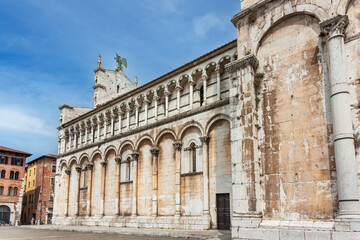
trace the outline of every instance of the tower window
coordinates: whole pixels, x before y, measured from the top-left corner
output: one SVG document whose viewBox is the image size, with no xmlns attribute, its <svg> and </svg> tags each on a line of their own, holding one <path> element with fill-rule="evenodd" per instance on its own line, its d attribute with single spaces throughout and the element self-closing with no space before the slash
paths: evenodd
<svg viewBox="0 0 360 240">
<path fill-rule="evenodd" d="M 204 86 L 201 86 L 200 89 L 200 105 L 201 107 L 204 103 Z"/>
</svg>

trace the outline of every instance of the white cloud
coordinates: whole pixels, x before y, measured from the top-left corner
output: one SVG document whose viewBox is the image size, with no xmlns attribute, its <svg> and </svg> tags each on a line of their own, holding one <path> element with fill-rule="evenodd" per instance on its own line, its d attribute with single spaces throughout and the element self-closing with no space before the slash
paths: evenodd
<svg viewBox="0 0 360 240">
<path fill-rule="evenodd" d="M 193 26 L 195 34 L 199 37 L 204 37 L 213 29 L 218 29 L 223 30 L 223 21 L 221 21 L 219 17 L 212 13 L 208 13 L 196 19 L 195 20 Z"/>
<path fill-rule="evenodd" d="M 45 123 L 41 118 L 36 117 L 26 114 L 23 110 L 19 109 L 11 109 L 7 107 L 0 106 L 0 111 L 1 115 L 0 122 L 0 128 L 8 131 L 11 130 L 18 132 L 30 133 L 35 134 L 49 136 L 56 136 L 56 131 L 48 128 Z"/>
</svg>

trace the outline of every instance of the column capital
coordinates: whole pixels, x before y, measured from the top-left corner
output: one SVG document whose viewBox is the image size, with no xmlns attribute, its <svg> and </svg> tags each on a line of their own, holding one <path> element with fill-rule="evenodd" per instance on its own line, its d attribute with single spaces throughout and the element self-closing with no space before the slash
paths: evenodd
<svg viewBox="0 0 360 240">
<path fill-rule="evenodd" d="M 80 173 L 82 169 L 80 165 L 77 165 L 75 168 L 75 170 L 79 173 Z"/>
<path fill-rule="evenodd" d="M 215 71 L 216 73 L 221 75 L 223 72 L 223 70 L 221 69 L 219 65 L 217 65 L 215 69 Z"/>
<path fill-rule="evenodd" d="M 100 163 L 102 167 L 106 167 L 107 163 L 106 161 L 100 161 Z"/>
<path fill-rule="evenodd" d="M 175 142 L 173 144 L 175 151 L 181 151 L 182 147 L 182 143 L 179 141 Z"/>
<path fill-rule="evenodd" d="M 137 161 L 139 158 L 140 153 L 136 151 L 135 151 L 131 154 L 134 161 Z"/>
<path fill-rule="evenodd" d="M 331 18 L 324 21 L 320 23 L 321 29 L 322 27 L 322 32 L 327 35 L 329 39 L 336 36 L 343 36 L 345 29 L 349 21 L 347 15 L 338 15 L 336 16 Z"/>
<path fill-rule="evenodd" d="M 90 163 L 86 165 L 86 167 L 88 170 L 92 170 L 93 168 L 93 163 Z"/>
<path fill-rule="evenodd" d="M 117 164 L 121 164 L 122 159 L 121 156 L 117 156 L 115 157 L 115 161 Z"/>
<path fill-rule="evenodd" d="M 151 103 L 146 97 L 143 102 L 144 102 L 145 105 L 150 105 Z"/>
<path fill-rule="evenodd" d="M 71 171 L 68 167 L 67 169 L 66 167 L 65 172 L 67 175 L 70 175 Z"/>
<path fill-rule="evenodd" d="M 153 156 L 158 156 L 160 149 L 158 147 L 154 146 L 150 149 L 150 153 L 151 152 Z"/>
<path fill-rule="evenodd" d="M 184 88 L 179 85 L 176 85 L 175 88 L 177 91 L 182 91 L 183 89 Z"/>
<path fill-rule="evenodd" d="M 200 136 L 200 141 L 205 144 L 208 145 L 210 138 L 209 136 L 205 135 L 201 137 Z"/>
<path fill-rule="evenodd" d="M 154 94 L 153 99 L 155 101 L 157 101 L 161 98 L 156 94 Z"/>
<path fill-rule="evenodd" d="M 201 77 L 203 81 L 207 81 L 209 78 L 209 77 L 206 73 L 205 71 L 204 71 Z"/>
<path fill-rule="evenodd" d="M 256 68 L 258 65 L 259 64 L 257 59 L 255 55 L 254 54 L 250 54 L 246 56 L 245 56 L 242 58 L 235 61 L 229 63 L 225 65 L 225 69 L 230 73 L 236 72 L 236 71 L 246 67 L 249 65 L 250 65 L 254 68 Z"/>
<path fill-rule="evenodd" d="M 164 92 L 164 95 L 167 96 L 171 95 L 171 92 L 166 89 Z"/>
</svg>

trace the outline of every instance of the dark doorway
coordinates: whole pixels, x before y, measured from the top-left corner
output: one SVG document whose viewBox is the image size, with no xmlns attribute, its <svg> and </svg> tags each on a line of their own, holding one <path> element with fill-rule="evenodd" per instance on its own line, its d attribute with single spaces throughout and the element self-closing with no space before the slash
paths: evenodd
<svg viewBox="0 0 360 240">
<path fill-rule="evenodd" d="M 229 194 L 216 194 L 217 215 L 217 223 L 218 229 L 223 230 L 230 230 L 230 207 Z"/>
<path fill-rule="evenodd" d="M 0 205 L 0 222 L 4 222 L 6 224 L 10 224 L 10 208 L 7 206 L 2 205 L 1 207 Z"/>
</svg>

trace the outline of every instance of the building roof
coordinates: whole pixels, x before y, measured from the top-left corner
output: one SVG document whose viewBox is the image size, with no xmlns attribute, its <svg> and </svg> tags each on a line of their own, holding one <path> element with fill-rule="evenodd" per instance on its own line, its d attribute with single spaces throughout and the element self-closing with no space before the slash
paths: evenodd
<svg viewBox="0 0 360 240">
<path fill-rule="evenodd" d="M 9 152 L 20 153 L 28 156 L 28 157 L 32 155 L 31 153 L 24 152 L 22 151 L 9 148 L 1 146 L 0 147 L 0 151 L 5 151 Z"/>
<path fill-rule="evenodd" d="M 54 158 L 55 161 L 57 157 L 57 155 L 51 154 L 46 154 L 48 155 L 43 155 L 39 157 L 28 162 L 27 164 L 34 162 L 36 162 L 36 161 L 41 159 L 45 157 L 52 158 Z"/>
</svg>

